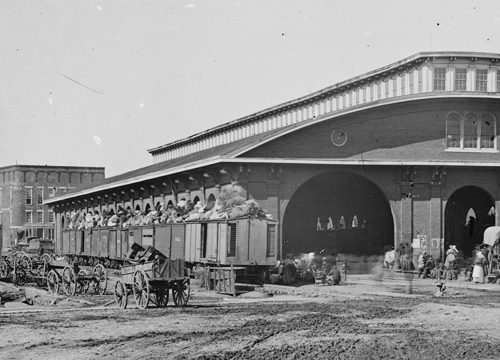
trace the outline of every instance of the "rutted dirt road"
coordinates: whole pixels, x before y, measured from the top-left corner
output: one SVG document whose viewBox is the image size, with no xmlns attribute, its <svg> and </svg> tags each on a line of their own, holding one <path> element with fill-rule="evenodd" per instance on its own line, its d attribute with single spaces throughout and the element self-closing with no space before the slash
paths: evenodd
<svg viewBox="0 0 500 360">
<path fill-rule="evenodd" d="M 287 293 L 270 297 L 262 297 L 255 293 L 241 299 L 229 299 L 196 289 L 187 307 L 142 310 L 134 309 L 121 310 L 114 307 L 76 308 L 52 307 L 5 308 L 0 311 L 0 359 L 126 359 L 130 358 L 165 359 L 436 359 L 500 359 L 500 288 L 487 291 L 467 287 L 450 289 L 447 296 L 438 298 L 431 295 L 435 290 L 431 282 L 414 282 L 414 294 L 408 295 L 396 284 L 360 282 L 340 287 L 316 287 L 310 284 L 299 288 L 269 287 L 267 291 Z M 113 297 L 109 295 L 98 299 L 101 304 Z"/>
</svg>

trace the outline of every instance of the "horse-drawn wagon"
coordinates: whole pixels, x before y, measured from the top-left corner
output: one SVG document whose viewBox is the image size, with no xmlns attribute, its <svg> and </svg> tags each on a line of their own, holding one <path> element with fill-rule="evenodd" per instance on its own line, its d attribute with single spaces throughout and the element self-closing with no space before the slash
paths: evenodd
<svg viewBox="0 0 500 360">
<path fill-rule="evenodd" d="M 128 305 L 128 295 L 132 293 L 137 305 L 143 309 L 147 308 L 151 302 L 158 307 L 164 307 L 168 304 L 170 290 L 175 306 L 185 306 L 189 300 L 190 294 L 190 282 L 189 277 L 185 275 L 184 259 L 179 259 L 173 260 L 168 258 L 152 246 L 145 249 L 135 242 L 131 247 L 128 256 L 132 264 L 121 267 L 121 278 L 116 282 L 115 289 L 115 296 L 116 302 L 120 308 L 125 309 Z"/>
</svg>

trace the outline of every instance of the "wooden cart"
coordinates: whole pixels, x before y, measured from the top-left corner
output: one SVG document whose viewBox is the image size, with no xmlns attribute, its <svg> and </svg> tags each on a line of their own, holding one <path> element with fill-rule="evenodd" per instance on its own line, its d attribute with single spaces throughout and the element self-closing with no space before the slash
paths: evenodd
<svg viewBox="0 0 500 360">
<path fill-rule="evenodd" d="M 143 309 L 147 308 L 151 302 L 158 307 L 163 307 L 167 306 L 170 291 L 172 292 L 172 296 L 175 306 L 185 306 L 189 300 L 190 294 L 190 282 L 189 277 L 185 276 L 184 259 L 172 260 L 162 256 L 156 256 L 155 260 L 125 266 L 121 267 L 121 280 L 117 281 L 115 288 L 115 296 L 116 302 L 120 308 L 126 309 L 128 304 L 128 295 L 132 293 L 137 305 Z"/>
</svg>

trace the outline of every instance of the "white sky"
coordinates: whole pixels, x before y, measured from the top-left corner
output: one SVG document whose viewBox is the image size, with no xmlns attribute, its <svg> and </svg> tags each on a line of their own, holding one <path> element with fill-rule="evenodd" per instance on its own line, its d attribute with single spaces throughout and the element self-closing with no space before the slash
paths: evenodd
<svg viewBox="0 0 500 360">
<path fill-rule="evenodd" d="M 106 177 L 152 164 L 152 160 L 146 150 L 312 92 L 423 51 L 442 50 L 500 52 L 500 3 L 496 0 L 347 1 L 271 1 L 210 1 L 54 0 L 50 1 L 0 0 L 0 166 L 19 164 L 106 166 Z"/>
</svg>

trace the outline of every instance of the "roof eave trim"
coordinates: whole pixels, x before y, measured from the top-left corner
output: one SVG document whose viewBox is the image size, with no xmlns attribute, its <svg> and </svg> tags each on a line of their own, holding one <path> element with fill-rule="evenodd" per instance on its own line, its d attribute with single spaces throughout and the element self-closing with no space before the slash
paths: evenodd
<svg viewBox="0 0 500 360">
<path fill-rule="evenodd" d="M 88 195 L 99 191 L 103 191 L 123 186 L 125 186 L 162 177 L 163 176 L 167 176 L 181 172 L 195 169 L 204 166 L 209 166 L 221 162 L 222 156 L 216 156 L 210 158 L 191 163 L 154 172 L 122 180 L 108 184 L 101 185 L 80 191 L 57 197 L 45 200 L 42 204 L 48 205 L 82 196 Z"/>
<path fill-rule="evenodd" d="M 492 162 L 464 161 L 429 160 L 419 161 L 382 160 L 370 159 L 325 159 L 303 158 L 238 158 L 236 159 L 225 159 L 224 162 L 229 163 L 250 163 L 259 164 L 264 163 L 275 164 L 298 165 L 348 165 L 363 166 L 367 165 L 372 166 L 447 166 L 458 167 L 462 166 L 483 167 L 500 167 L 500 162 Z"/>
</svg>

